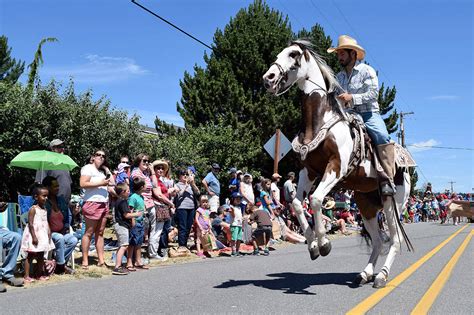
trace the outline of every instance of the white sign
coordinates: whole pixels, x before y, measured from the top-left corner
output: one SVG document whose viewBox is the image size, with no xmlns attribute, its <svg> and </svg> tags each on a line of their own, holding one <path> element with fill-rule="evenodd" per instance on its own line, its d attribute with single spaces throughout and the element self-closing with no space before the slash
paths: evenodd
<svg viewBox="0 0 474 315">
<path fill-rule="evenodd" d="M 280 133 L 280 139 L 279 154 L 278 161 L 280 161 L 292 148 L 291 143 L 281 131 Z M 269 155 L 274 159 L 275 159 L 275 150 L 276 134 L 275 134 L 265 143 L 264 148 Z"/>
</svg>

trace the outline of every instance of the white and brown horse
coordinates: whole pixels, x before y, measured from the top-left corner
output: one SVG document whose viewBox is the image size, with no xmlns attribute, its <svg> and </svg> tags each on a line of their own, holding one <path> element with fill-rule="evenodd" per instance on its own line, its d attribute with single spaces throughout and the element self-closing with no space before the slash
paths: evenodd
<svg viewBox="0 0 474 315">
<path fill-rule="evenodd" d="M 321 208 L 324 197 L 335 187 L 355 190 L 355 197 L 363 218 L 364 224 L 372 239 L 373 249 L 368 264 L 355 281 L 362 284 L 373 280 L 374 268 L 382 248 L 382 244 L 377 221 L 377 212 L 383 208 L 386 216 L 390 234 L 390 249 L 384 264 L 374 281 L 374 287 L 381 287 L 385 286 L 392 264 L 403 240 L 406 235 L 398 219 L 392 198 L 381 199 L 378 192 L 378 182 L 373 159 L 368 156 L 351 166 L 350 162 L 354 145 L 360 145 L 360 139 L 353 139 L 346 113 L 336 101 L 335 92 L 341 89 L 331 69 L 327 65 L 314 51 L 310 42 L 303 40 L 296 40 L 278 54 L 277 59 L 270 67 L 263 77 L 265 87 L 271 94 L 282 95 L 295 83 L 303 93 L 302 108 L 303 130 L 293 142 L 293 147 L 300 155 L 304 168 L 300 171 L 296 197 L 292 203 L 307 241 L 311 259 L 328 255 L 332 246 L 326 235 L 325 227 L 322 222 Z M 396 193 L 393 198 L 400 210 L 405 205 L 410 191 L 410 181 L 408 171 L 398 168 L 396 178 Z M 308 194 L 317 177 L 322 179 L 311 197 L 310 207 L 313 211 L 314 230 L 310 228 L 304 214 L 301 202 Z"/>
</svg>

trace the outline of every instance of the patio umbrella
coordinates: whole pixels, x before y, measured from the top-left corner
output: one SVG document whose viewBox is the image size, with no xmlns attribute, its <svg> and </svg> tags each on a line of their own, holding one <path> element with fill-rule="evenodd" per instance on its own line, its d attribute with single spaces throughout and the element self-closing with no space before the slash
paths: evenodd
<svg viewBox="0 0 474 315">
<path fill-rule="evenodd" d="M 31 169 L 38 170 L 71 170 L 78 166 L 68 155 L 58 153 L 44 150 L 38 150 L 34 151 L 27 151 L 19 153 L 9 164 L 11 166 Z"/>
</svg>

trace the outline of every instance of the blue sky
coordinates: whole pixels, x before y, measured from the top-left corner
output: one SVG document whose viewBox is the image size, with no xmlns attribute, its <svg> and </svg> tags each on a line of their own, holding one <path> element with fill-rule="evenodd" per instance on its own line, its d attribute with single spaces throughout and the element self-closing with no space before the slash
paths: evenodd
<svg viewBox="0 0 474 315">
<path fill-rule="evenodd" d="M 455 181 L 455 191 L 471 192 L 474 187 L 473 170 L 474 155 L 473 146 L 473 4 L 472 0 L 392 1 L 311 0 L 278 0 L 266 2 L 272 7 L 288 15 L 294 31 L 320 23 L 335 42 L 340 34 L 348 34 L 356 38 L 367 51 L 366 60 L 379 71 L 379 81 L 397 88 L 396 107 L 402 111 L 415 111 L 406 120 L 406 144 L 419 144 L 424 147 L 409 147 L 419 165 L 419 186 L 429 180 L 437 191 L 450 187 L 449 181 Z M 45 64 L 40 71 L 41 80 L 45 83 L 54 78 L 66 83 L 73 76 L 78 92 L 91 88 L 96 98 L 106 95 L 116 107 L 141 115 L 143 123 L 151 126 L 156 115 L 165 120 L 180 125 L 184 124 L 175 109 L 181 95 L 179 81 L 186 70 L 191 71 L 194 64 L 202 65 L 205 48 L 126 0 L 65 1 L 37 0 L 0 0 L 0 33 L 7 36 L 15 58 L 31 62 L 38 43 L 43 37 L 56 37 L 60 42 L 47 44 L 43 50 Z M 210 45 L 216 29 L 224 27 L 240 8 L 247 7 L 251 1 L 216 0 L 194 1 L 169 0 L 161 1 L 142 0 L 138 1 Z M 472 150 L 453 150 L 433 148 L 431 146 L 465 148 Z"/>
</svg>

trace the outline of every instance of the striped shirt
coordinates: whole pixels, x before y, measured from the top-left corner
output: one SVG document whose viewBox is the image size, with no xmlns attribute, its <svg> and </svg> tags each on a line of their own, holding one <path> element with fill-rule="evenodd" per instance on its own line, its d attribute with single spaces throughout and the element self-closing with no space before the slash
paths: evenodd
<svg viewBox="0 0 474 315">
<path fill-rule="evenodd" d="M 352 106 L 358 113 L 371 112 L 379 112 L 378 95 L 379 91 L 377 74 L 372 67 L 359 61 L 355 65 L 351 73 L 348 78 L 346 71 L 344 70 L 338 73 L 336 77 L 341 86 L 347 93 L 352 94 L 353 99 L 352 102 Z"/>
</svg>

